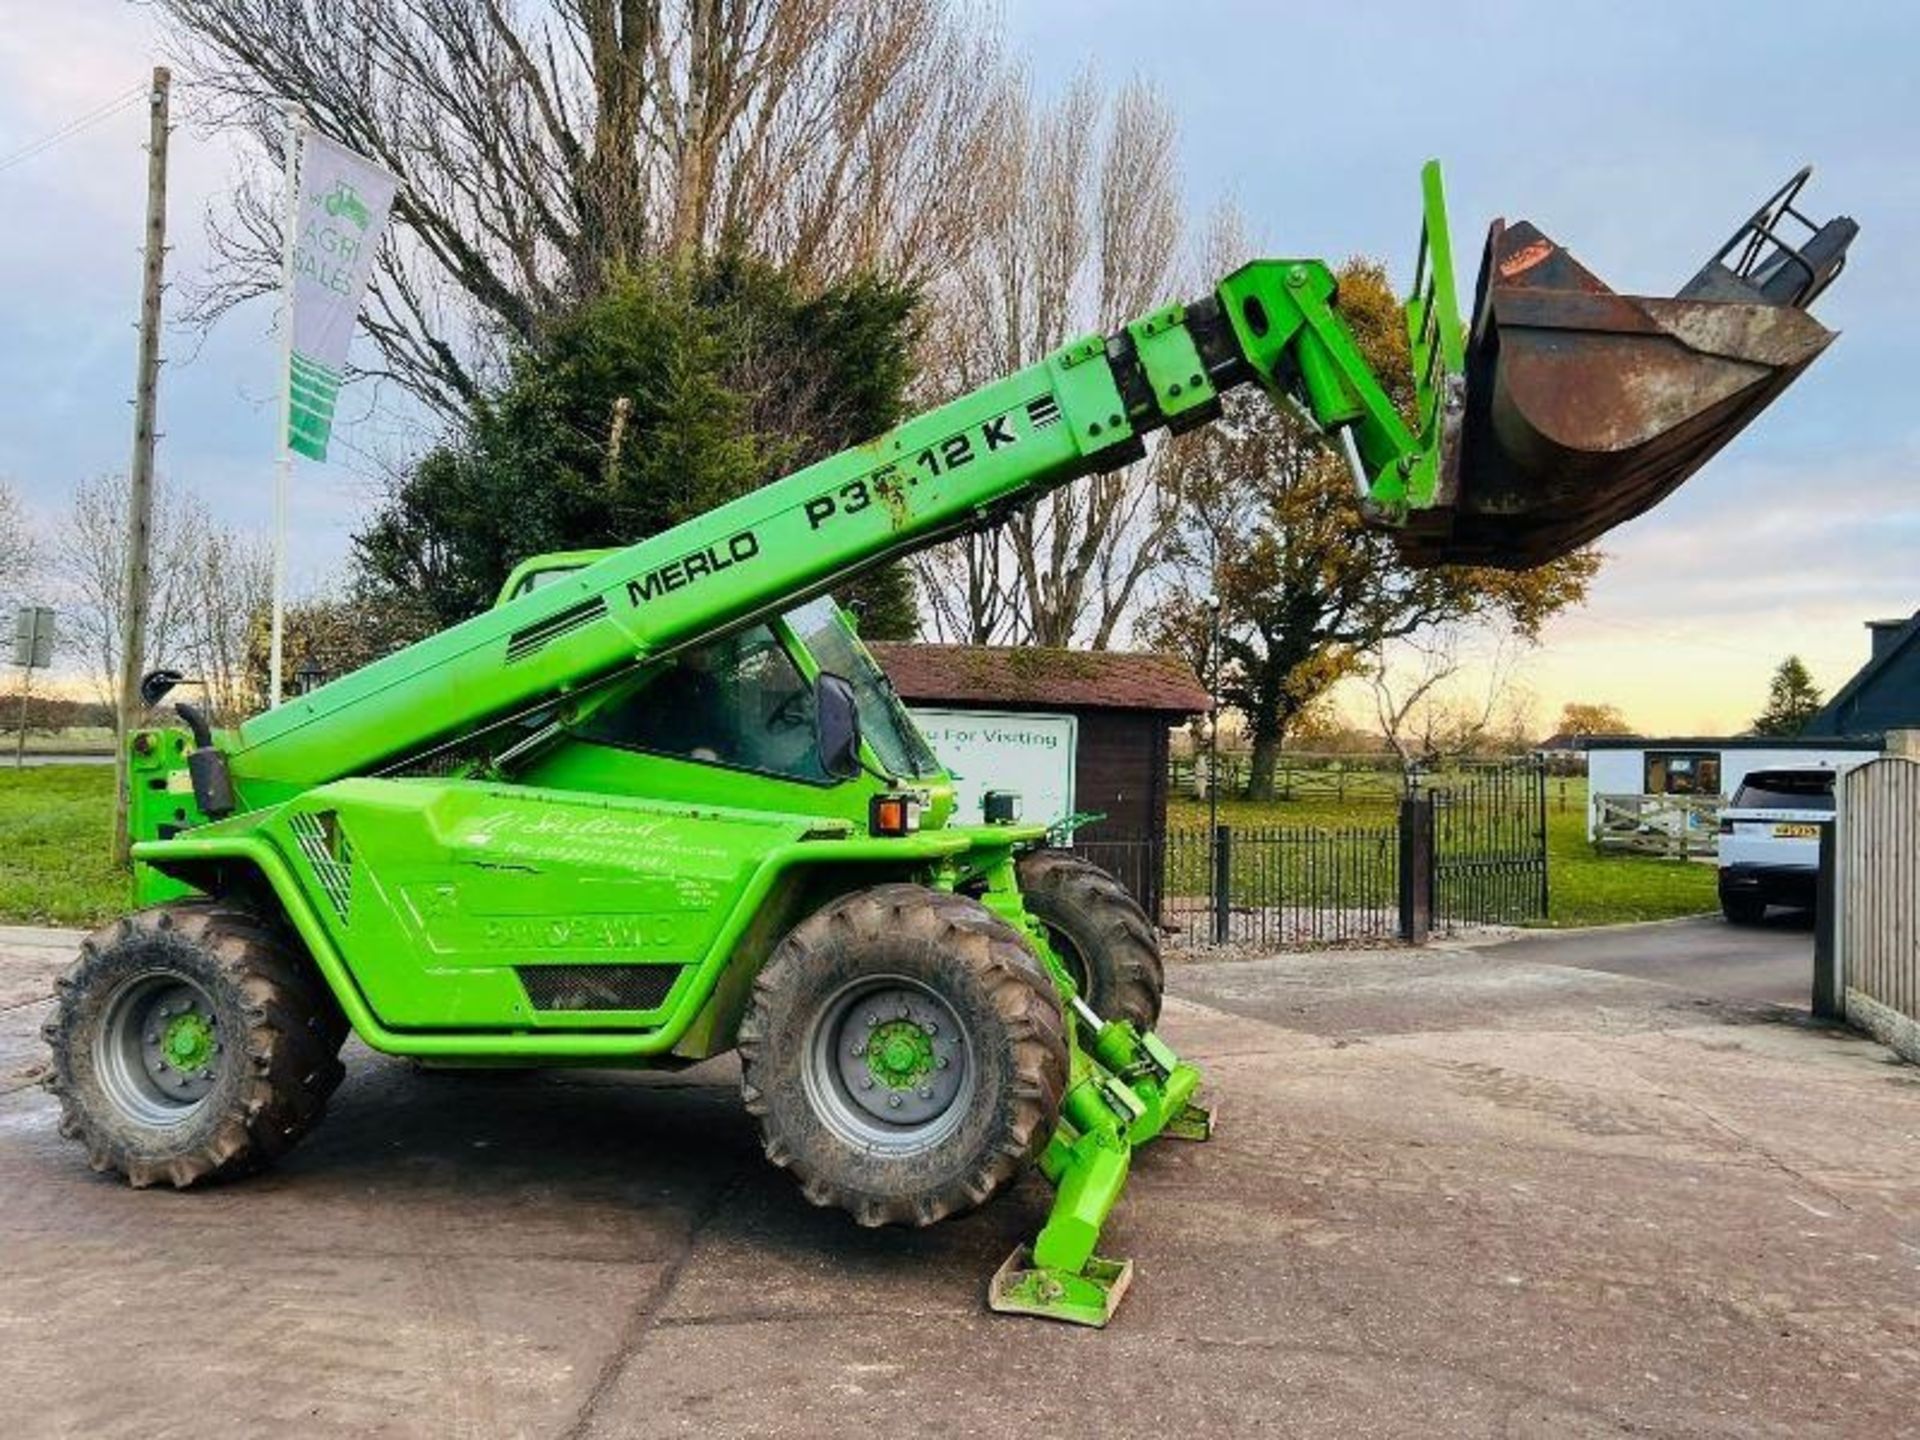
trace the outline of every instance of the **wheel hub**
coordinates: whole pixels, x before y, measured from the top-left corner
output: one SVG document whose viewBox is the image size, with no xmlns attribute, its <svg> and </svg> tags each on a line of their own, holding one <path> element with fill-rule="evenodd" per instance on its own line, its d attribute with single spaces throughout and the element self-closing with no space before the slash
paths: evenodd
<svg viewBox="0 0 1920 1440">
<path fill-rule="evenodd" d="M 880 978 L 847 988 L 824 1008 L 815 1040 L 814 1085 L 850 1139 L 891 1148 L 935 1143 L 957 1117 L 957 1101 L 970 1087 L 968 1046 L 959 1022 L 944 999 L 916 981 Z"/>
<path fill-rule="evenodd" d="M 210 1018 L 190 1009 L 168 1020 L 159 1048 L 167 1064 L 176 1069 L 186 1071 L 202 1069 L 209 1063 L 214 1052 L 214 1028 Z"/>
<path fill-rule="evenodd" d="M 210 998 L 197 985 L 174 974 L 152 973 L 131 982 L 114 998 L 98 1038 L 96 1054 L 102 1086 L 117 1106 L 142 1124 L 169 1125 L 181 1119 L 214 1089 L 223 1047 Z"/>
<path fill-rule="evenodd" d="M 911 1088 L 934 1070 L 937 1060 L 932 1037 L 911 1021 L 896 1020 L 877 1027 L 866 1046 L 870 1070 L 879 1083 L 895 1090 Z"/>
</svg>

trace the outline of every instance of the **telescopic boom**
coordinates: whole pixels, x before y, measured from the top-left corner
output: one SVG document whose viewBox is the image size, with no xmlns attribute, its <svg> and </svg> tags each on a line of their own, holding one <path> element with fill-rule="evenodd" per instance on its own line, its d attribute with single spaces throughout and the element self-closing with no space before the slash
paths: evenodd
<svg viewBox="0 0 1920 1440">
<path fill-rule="evenodd" d="M 1483 262 L 1471 333 L 1460 323 L 1438 167 L 1424 172 L 1424 225 L 1408 319 L 1417 400 L 1411 422 L 1396 410 L 1337 313 L 1335 276 L 1321 260 L 1258 261 L 1230 274 L 1204 299 L 1151 312 L 1112 334 L 1081 337 L 1038 363 L 247 721 L 221 744 L 242 799 L 252 807 L 343 776 L 390 771 L 478 730 L 559 707 L 595 681 L 800 602 L 951 535 L 991 525 L 1058 486 L 1136 460 L 1153 430 L 1181 431 L 1217 419 L 1223 392 L 1252 382 L 1305 415 L 1348 457 L 1369 523 L 1394 527 L 1416 562 L 1533 565 L 1567 552 L 1655 502 L 1763 408 L 1832 338 L 1803 308 L 1839 269 L 1854 225 L 1844 218 L 1816 227 L 1793 207 L 1805 172 L 1743 225 L 1680 297 L 1665 301 L 1616 296 L 1531 225 L 1496 223 Z"/>
</svg>

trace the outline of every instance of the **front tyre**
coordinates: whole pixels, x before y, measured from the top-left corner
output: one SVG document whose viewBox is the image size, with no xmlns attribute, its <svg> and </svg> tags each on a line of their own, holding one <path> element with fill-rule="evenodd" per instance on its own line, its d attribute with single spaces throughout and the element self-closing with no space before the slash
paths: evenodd
<svg viewBox="0 0 1920 1440">
<path fill-rule="evenodd" d="M 1043 1147 L 1055 1129 L 1068 1074 L 1068 1051 L 1058 993 L 1016 931 L 972 899 L 911 884 L 886 884 L 838 899 L 795 927 L 763 967 L 739 1033 L 745 1104 L 758 1118 L 768 1159 L 793 1172 L 812 1203 L 845 1209 L 864 1225 L 927 1225 L 984 1203 L 1013 1180 Z"/>
<path fill-rule="evenodd" d="M 1018 857 L 1016 874 L 1024 905 L 1046 930 L 1048 941 L 1088 1004 L 1104 1020 L 1124 1019 L 1143 1031 L 1154 1029 L 1161 1011 L 1165 973 L 1155 928 L 1134 898 L 1114 876 L 1074 854 L 1043 848 Z"/>
<path fill-rule="evenodd" d="M 57 982 L 57 1008 L 42 1030 L 53 1052 L 49 1087 L 62 1104 L 61 1134 L 83 1144 L 95 1171 L 117 1171 L 138 1188 L 164 1180 L 178 1187 L 259 1170 L 288 1149 L 319 1121 L 344 1072 L 337 1055 L 347 1028 L 335 1002 L 296 947 L 252 912 L 221 902 L 179 902 L 147 909 L 100 930 L 83 942 L 79 959 Z"/>
</svg>

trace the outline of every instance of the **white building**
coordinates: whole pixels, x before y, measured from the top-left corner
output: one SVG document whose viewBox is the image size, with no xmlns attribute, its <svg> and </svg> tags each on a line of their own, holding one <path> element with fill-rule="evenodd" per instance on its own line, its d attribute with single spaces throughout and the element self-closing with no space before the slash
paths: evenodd
<svg viewBox="0 0 1920 1440">
<path fill-rule="evenodd" d="M 1598 827 L 1599 797 L 1627 795 L 1689 795 L 1730 797 L 1750 771 L 1770 768 L 1824 766 L 1843 772 L 1874 757 L 1883 749 L 1881 739 L 1737 737 L 1680 737 L 1676 738 L 1594 737 L 1586 740 L 1588 784 L 1588 839 L 1594 839 Z"/>
</svg>

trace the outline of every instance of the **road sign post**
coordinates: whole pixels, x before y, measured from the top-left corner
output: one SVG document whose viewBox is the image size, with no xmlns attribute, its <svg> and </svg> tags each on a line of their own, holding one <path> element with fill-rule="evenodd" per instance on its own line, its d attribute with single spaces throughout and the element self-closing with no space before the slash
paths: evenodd
<svg viewBox="0 0 1920 1440">
<path fill-rule="evenodd" d="M 13 648 L 13 663 L 21 668 L 22 674 L 16 745 L 16 769 L 24 766 L 24 748 L 28 719 L 31 675 L 34 669 L 44 669 L 50 667 L 54 645 L 55 612 L 47 607 L 28 606 L 20 608 L 16 617 Z"/>
</svg>

